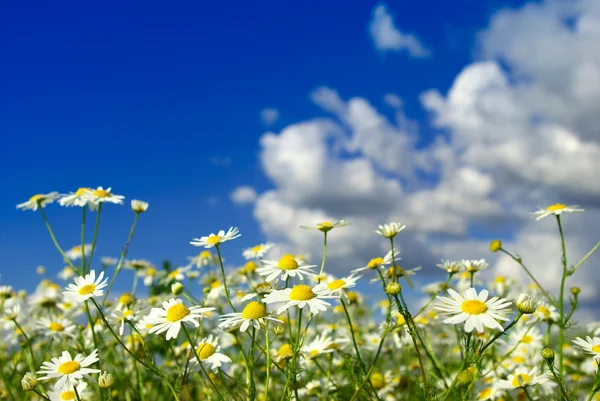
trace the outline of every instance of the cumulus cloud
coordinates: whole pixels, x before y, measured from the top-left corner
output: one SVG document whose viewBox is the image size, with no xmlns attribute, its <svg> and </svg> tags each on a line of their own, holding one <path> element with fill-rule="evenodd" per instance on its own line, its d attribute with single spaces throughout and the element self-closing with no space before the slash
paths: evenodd
<svg viewBox="0 0 600 401">
<path fill-rule="evenodd" d="M 369 26 L 369 30 L 377 50 L 384 52 L 387 51 L 401 51 L 405 50 L 411 57 L 418 58 L 428 57 L 431 53 L 414 35 L 401 32 L 395 25 L 392 15 L 390 14 L 385 5 L 380 5 L 374 8 L 372 19 Z"/>
<path fill-rule="evenodd" d="M 459 72 L 447 93 L 434 89 L 421 93 L 421 104 L 429 112 L 433 127 L 440 130 L 439 136 L 425 147 L 418 145 L 418 127 L 404 112 L 399 98 L 388 95 L 384 100 L 395 109 L 394 119 L 381 112 L 366 98 L 344 96 L 334 89 L 322 86 L 313 92 L 310 99 L 330 116 L 298 122 L 262 135 L 260 159 L 265 174 L 274 188 L 257 196 L 253 213 L 267 237 L 282 244 L 282 248 L 321 256 L 322 239 L 319 232 L 305 232 L 297 227 L 330 219 L 348 219 L 353 225 L 335 231 L 328 237 L 331 272 L 344 274 L 386 251 L 387 243 L 371 231 L 377 224 L 397 220 L 409 226 L 398 238 L 403 267 L 424 266 L 423 275 L 440 270 L 432 266 L 442 258 L 455 259 L 488 257 L 491 267 L 488 274 L 507 274 L 525 282 L 529 281 L 517 264 L 502 254 L 490 254 L 487 247 L 490 238 L 499 238 L 526 261 L 529 267 L 543 277 L 542 283 L 552 290 L 557 288 L 560 269 L 560 241 L 552 217 L 536 222 L 528 213 L 539 207 L 559 202 L 584 206 L 586 213 L 564 216 L 569 262 L 574 265 L 597 241 L 600 220 L 600 99 L 600 55 L 595 44 L 600 43 L 600 31 L 595 23 L 600 20 L 600 7 L 594 0 L 563 3 L 548 1 L 494 14 L 487 29 L 478 35 L 480 58 Z M 585 264 L 571 279 L 591 296 L 600 281 Z M 394 25 L 385 8 L 375 10 L 389 27 Z M 600 255 L 594 255 L 587 263 L 599 263 Z M 567 16 L 575 23 L 564 23 Z"/>
<path fill-rule="evenodd" d="M 241 186 L 232 191 L 230 195 L 230 199 L 236 204 L 241 205 L 251 204 L 255 202 L 257 198 L 257 193 L 255 189 L 249 186 Z"/>
<path fill-rule="evenodd" d="M 260 116 L 260 117 L 262 121 L 266 126 L 270 126 L 272 125 L 278 120 L 279 116 L 279 112 L 277 109 L 271 108 L 266 108 L 261 111 Z"/>
</svg>

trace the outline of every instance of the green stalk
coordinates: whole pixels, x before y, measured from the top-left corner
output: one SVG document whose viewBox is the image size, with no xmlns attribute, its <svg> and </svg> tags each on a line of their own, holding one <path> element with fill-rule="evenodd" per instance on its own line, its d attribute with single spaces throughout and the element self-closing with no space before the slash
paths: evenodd
<svg viewBox="0 0 600 401">
<path fill-rule="evenodd" d="M 86 271 L 89 272 L 91 268 L 91 264 L 96 245 L 100 219 L 102 207 L 103 203 L 99 203 L 97 213 L 95 226 L 90 255 L 87 262 L 87 267 Z"/>
<path fill-rule="evenodd" d="M 224 399 L 215 384 L 212 380 L 209 375 L 206 371 L 200 358 L 196 350 L 193 342 L 189 333 L 183 324 L 181 326 L 185 334 L 192 349 L 192 351 L 200 368 L 207 378 L 209 382 L 221 400 L 224 401 Z"/>
<path fill-rule="evenodd" d="M 560 218 L 560 215 L 556 215 L 561 240 L 563 273 L 561 279 L 561 284 L 559 298 L 559 345 L 558 349 L 559 353 L 559 377 L 563 379 L 564 361 L 563 351 L 564 335 L 565 326 L 564 305 L 564 292 L 567 274 L 567 262 L 566 249 L 564 235 Z"/>
<path fill-rule="evenodd" d="M 81 234 L 81 276 L 85 276 L 85 254 L 84 250 L 85 246 L 85 233 L 86 213 L 87 205 L 82 206 L 82 213 Z"/>
<path fill-rule="evenodd" d="M 223 280 L 223 283 L 226 295 L 227 300 L 229 304 L 233 311 L 233 312 L 237 312 L 231 300 L 229 291 L 226 280 L 226 276 L 224 268 L 220 251 L 219 244 L 216 244 L 215 247 L 217 251 L 219 262 Z"/>
<path fill-rule="evenodd" d="M 265 335 L 266 339 L 266 346 L 265 344 L 266 352 L 265 351 L 266 359 L 266 371 L 265 388 L 265 392 L 264 401 L 268 401 L 269 386 L 270 376 L 270 369 L 271 361 L 270 354 L 269 349 L 270 351 L 269 336 L 269 327 L 268 320 L 266 326 L 266 331 Z"/>
<path fill-rule="evenodd" d="M 43 208 L 40 204 L 38 208 L 39 209 L 43 218 L 48 231 L 51 238 L 55 246 L 59 252 L 63 257 L 65 262 L 75 271 L 77 271 L 77 269 L 71 261 L 66 255 L 58 243 L 54 234 L 52 230 Z"/>
<path fill-rule="evenodd" d="M 323 255 L 322 262 L 318 278 L 318 284 L 320 283 L 321 279 L 324 269 L 327 253 L 327 231 L 324 231 L 324 242 Z"/>
</svg>

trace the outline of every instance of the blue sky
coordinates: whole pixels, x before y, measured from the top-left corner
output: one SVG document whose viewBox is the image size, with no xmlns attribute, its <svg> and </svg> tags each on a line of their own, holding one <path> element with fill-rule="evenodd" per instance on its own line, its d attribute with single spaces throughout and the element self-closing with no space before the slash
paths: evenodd
<svg viewBox="0 0 600 401">
<path fill-rule="evenodd" d="M 167 6 L 164 2 L 133 2 L 96 5 L 73 2 L 2 5 L 0 16 L 0 47 L 4 50 L 0 73 L 5 78 L 0 85 L 0 127 L 5 143 L 0 152 L 0 180 L 4 195 L 0 199 L 0 244 L 2 281 L 18 286 L 31 286 L 30 275 L 40 263 L 53 272 L 62 267 L 37 213 L 17 211 L 14 206 L 38 192 L 58 191 L 64 193 L 82 186 L 111 186 L 115 193 L 151 202 L 149 212 L 142 217 L 129 255 L 158 262 L 166 257 L 179 264 L 198 250 L 188 245 L 191 238 L 236 224 L 244 235 L 232 247 L 231 261 L 241 261 L 236 251 L 272 236 L 253 216 L 257 208 L 234 205 L 228 196 L 237 186 L 249 185 L 259 193 L 278 187 L 264 170 L 259 140 L 267 130 L 279 131 L 298 122 L 331 115 L 311 100 L 311 93 L 320 86 L 336 89 L 342 98 L 364 97 L 388 119 L 394 119 L 394 110 L 386 107 L 382 97 L 390 92 L 398 95 L 404 103 L 403 113 L 418 125 L 418 148 L 432 144 L 434 137 L 454 128 L 435 125 L 419 96 L 432 87 L 444 95 L 466 65 L 495 56 L 478 45 L 479 33 L 490 25 L 490 20 L 502 8 L 520 6 L 524 2 L 463 0 L 451 2 L 388 2 L 387 9 L 399 31 L 415 35 L 433 54 L 426 58 L 409 57 L 404 51 L 378 51 L 368 28 L 377 2 L 283 2 L 235 3 L 185 2 Z M 118 256 L 133 215 L 128 207 L 107 206 L 100 229 L 98 255 Z M 46 211 L 65 249 L 79 242 L 79 211 L 52 206 Z M 272 127 L 266 127 L 259 117 L 263 108 L 276 108 L 280 116 Z M 480 238 L 489 234 L 480 229 Z"/>
</svg>

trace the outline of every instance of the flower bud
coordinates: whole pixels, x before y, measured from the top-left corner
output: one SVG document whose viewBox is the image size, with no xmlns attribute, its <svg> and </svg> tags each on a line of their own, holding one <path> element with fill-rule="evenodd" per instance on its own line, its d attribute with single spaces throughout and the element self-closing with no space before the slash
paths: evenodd
<svg viewBox="0 0 600 401">
<path fill-rule="evenodd" d="M 581 293 L 581 288 L 577 287 L 574 287 L 570 288 L 570 291 L 572 295 L 577 296 Z"/>
<path fill-rule="evenodd" d="M 474 379 L 474 375 L 468 370 L 463 370 L 458 374 L 457 378 L 458 384 L 462 386 L 466 386 L 470 385 L 473 381 Z"/>
<path fill-rule="evenodd" d="M 395 295 L 399 294 L 401 290 L 401 286 L 399 283 L 395 282 L 391 282 L 387 284 L 386 288 L 386 292 L 391 295 Z"/>
<path fill-rule="evenodd" d="M 544 348 L 541 352 L 542 357 L 549 363 L 551 364 L 553 363 L 555 358 L 555 354 L 553 350 L 549 348 Z"/>
<path fill-rule="evenodd" d="M 104 388 L 108 388 L 112 386 L 114 382 L 114 380 L 111 374 L 105 371 L 100 373 L 98 380 L 99 387 Z"/>
<path fill-rule="evenodd" d="M 131 200 L 131 209 L 136 213 L 142 213 L 146 211 L 150 205 L 146 202 L 140 201 L 141 200 L 137 200 L 133 199 L 135 200 Z"/>
<path fill-rule="evenodd" d="M 490 243 L 489 248 L 491 252 L 498 252 L 502 247 L 502 242 L 499 240 L 492 240 Z"/>
<path fill-rule="evenodd" d="M 517 299 L 515 304 L 519 312 L 523 314 L 530 314 L 534 313 L 539 305 L 539 301 L 534 297 L 530 295 L 525 293 L 521 293 Z"/>
<path fill-rule="evenodd" d="M 176 282 L 171 285 L 171 290 L 174 295 L 179 295 L 183 292 L 184 288 L 184 287 L 180 282 Z"/>
<path fill-rule="evenodd" d="M 21 382 L 22 389 L 25 391 L 31 391 L 36 387 L 38 382 L 36 376 L 31 372 L 27 372 L 22 379 Z"/>
</svg>

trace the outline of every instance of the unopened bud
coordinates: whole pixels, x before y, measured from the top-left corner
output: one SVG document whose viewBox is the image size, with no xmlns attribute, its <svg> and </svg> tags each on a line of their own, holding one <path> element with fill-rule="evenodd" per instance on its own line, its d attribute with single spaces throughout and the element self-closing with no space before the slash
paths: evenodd
<svg viewBox="0 0 600 401">
<path fill-rule="evenodd" d="M 180 282 L 176 282 L 171 285 L 171 290 L 174 295 L 179 295 L 183 292 L 184 288 L 184 287 Z"/>
<path fill-rule="evenodd" d="M 131 209 L 136 213 L 142 213 L 144 212 L 148 209 L 149 203 L 138 200 L 131 200 Z"/>
<path fill-rule="evenodd" d="M 457 378 L 458 384 L 462 386 L 466 386 L 470 385 L 473 381 L 474 379 L 474 375 L 468 370 L 463 370 L 458 374 Z"/>
<path fill-rule="evenodd" d="M 387 284 L 386 288 L 386 292 L 391 295 L 395 295 L 399 294 L 401 290 L 401 286 L 399 283 L 395 282 L 391 282 Z"/>
<path fill-rule="evenodd" d="M 21 382 L 22 389 L 25 391 L 32 391 L 37 385 L 38 381 L 35 375 L 31 372 L 27 372 L 22 379 Z"/>
<path fill-rule="evenodd" d="M 571 294 L 575 296 L 578 296 L 581 292 L 581 288 L 577 287 L 572 287 L 570 290 Z"/>
<path fill-rule="evenodd" d="M 553 363 L 555 358 L 555 354 L 553 350 L 549 348 L 544 348 L 541 353 L 542 357 L 550 364 L 552 364 Z"/>
<path fill-rule="evenodd" d="M 502 242 L 499 240 L 492 240 L 490 243 L 489 248 L 491 252 L 495 252 L 499 251 L 502 247 Z"/>
<path fill-rule="evenodd" d="M 105 371 L 100 373 L 98 380 L 99 387 L 104 388 L 108 388 L 112 386 L 114 382 L 114 380 L 111 374 Z"/>
<path fill-rule="evenodd" d="M 534 313 L 539 305 L 539 301 L 534 297 L 525 293 L 521 293 L 517 299 L 515 304 L 519 312 L 523 314 L 530 314 Z"/>
</svg>

